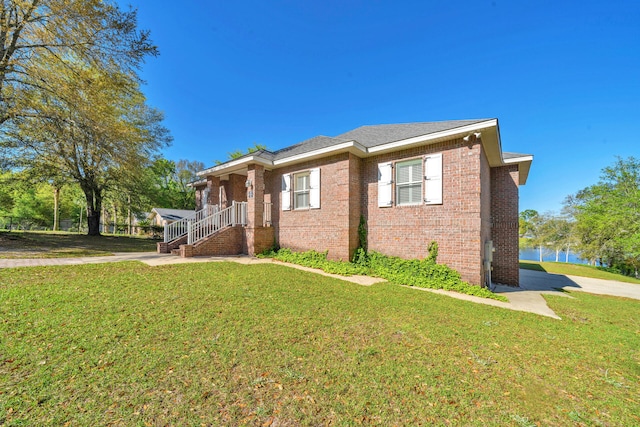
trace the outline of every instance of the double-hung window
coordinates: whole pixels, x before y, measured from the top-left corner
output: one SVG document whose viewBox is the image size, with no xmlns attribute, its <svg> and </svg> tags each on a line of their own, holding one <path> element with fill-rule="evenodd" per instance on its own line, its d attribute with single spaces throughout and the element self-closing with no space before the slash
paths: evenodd
<svg viewBox="0 0 640 427">
<path fill-rule="evenodd" d="M 378 163 L 378 207 L 386 207 L 409 205 L 439 205 L 443 204 L 442 173 L 442 153 L 428 154 L 422 158 L 403 161 Z"/>
<path fill-rule="evenodd" d="M 396 163 L 396 197 L 397 205 L 411 205 L 420 204 L 422 201 L 422 183 L 423 179 L 422 166 L 422 159 L 416 159 L 408 161 Z"/>
<path fill-rule="evenodd" d="M 294 209 L 304 209 L 309 208 L 310 197 L 310 176 L 309 172 L 302 172 L 294 175 Z"/>
<path fill-rule="evenodd" d="M 320 208 L 320 168 L 314 168 L 309 170 L 291 174 L 286 174 L 282 175 L 281 205 L 283 211 L 291 210 L 316 209 Z"/>
</svg>

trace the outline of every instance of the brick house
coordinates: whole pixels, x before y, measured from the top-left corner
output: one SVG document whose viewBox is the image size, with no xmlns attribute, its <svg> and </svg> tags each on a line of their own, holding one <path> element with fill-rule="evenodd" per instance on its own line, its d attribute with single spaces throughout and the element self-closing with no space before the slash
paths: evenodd
<svg viewBox="0 0 640 427">
<path fill-rule="evenodd" d="M 222 224 L 221 220 L 210 221 L 204 238 L 169 237 L 159 250 L 168 251 L 179 246 L 181 256 L 235 254 L 255 254 L 275 244 L 298 251 L 313 249 L 327 252 L 331 259 L 350 260 L 359 244 L 358 227 L 361 215 L 366 219 L 368 234 L 368 248 L 385 254 L 409 258 L 424 258 L 431 240 L 439 243 L 439 261 L 460 272 L 464 280 L 474 284 L 487 283 L 492 243 L 492 282 L 517 286 L 519 281 L 518 264 L 518 186 L 525 184 L 533 157 L 529 155 L 502 152 L 497 118 L 435 122 L 364 126 L 334 137 L 318 136 L 275 152 L 258 151 L 199 172 L 203 179 L 195 184 L 198 209 L 206 214 L 232 212 L 234 218 Z"/>
</svg>

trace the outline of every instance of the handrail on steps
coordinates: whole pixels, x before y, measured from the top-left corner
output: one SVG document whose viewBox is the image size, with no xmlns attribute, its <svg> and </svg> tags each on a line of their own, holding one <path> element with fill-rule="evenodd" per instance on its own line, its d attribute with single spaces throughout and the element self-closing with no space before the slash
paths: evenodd
<svg viewBox="0 0 640 427">
<path fill-rule="evenodd" d="M 188 223 L 195 222 L 202 220 L 204 218 L 212 215 L 220 210 L 219 205 L 207 205 L 202 209 L 190 215 L 172 223 L 168 224 L 164 227 L 164 242 L 167 243 L 177 239 L 186 235 L 188 231 Z"/>
<path fill-rule="evenodd" d="M 216 212 L 198 221 L 187 223 L 187 233 L 188 237 L 187 244 L 191 245 L 213 234 L 219 230 L 228 226 L 243 225 L 247 225 L 247 202 L 237 202 L 233 201 L 231 206 L 225 209 Z"/>
</svg>

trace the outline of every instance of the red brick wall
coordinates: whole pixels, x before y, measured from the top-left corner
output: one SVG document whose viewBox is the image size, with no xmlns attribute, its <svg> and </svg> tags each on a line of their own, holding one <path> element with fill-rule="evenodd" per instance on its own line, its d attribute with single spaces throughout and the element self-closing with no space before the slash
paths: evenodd
<svg viewBox="0 0 640 427">
<path fill-rule="evenodd" d="M 350 153 L 349 158 L 349 189 L 348 187 L 349 201 L 349 260 L 351 260 L 355 251 L 359 246 L 359 236 L 358 229 L 362 212 L 362 170 L 363 160 Z"/>
<path fill-rule="evenodd" d="M 186 244 L 188 240 L 188 234 L 181 237 L 170 242 L 157 242 L 157 253 L 170 253 L 174 249 L 180 248 L 180 245 Z"/>
<path fill-rule="evenodd" d="M 194 245 L 182 245 L 181 250 L 186 246 L 192 246 L 191 252 L 193 254 L 185 256 L 207 256 L 230 255 L 243 254 L 243 243 L 244 237 L 243 228 L 239 226 L 225 228 L 209 238 Z"/>
<path fill-rule="evenodd" d="M 483 149 L 480 161 L 481 173 L 481 197 L 480 201 L 481 205 L 481 257 L 480 261 L 482 264 L 481 269 L 482 281 L 486 286 L 486 273 L 484 267 L 484 261 L 488 255 L 484 250 L 485 245 L 491 238 L 491 170 L 486 156 Z"/>
<path fill-rule="evenodd" d="M 201 210 L 203 207 L 202 198 L 204 189 L 206 188 L 206 184 L 202 184 L 200 185 L 195 187 L 196 211 L 197 210 Z"/>
<path fill-rule="evenodd" d="M 272 247 L 274 243 L 274 227 L 262 227 L 252 228 L 244 227 L 244 233 L 245 237 L 244 242 L 243 252 L 251 256 L 254 256 Z"/>
<path fill-rule="evenodd" d="M 496 283 L 518 286 L 519 282 L 519 266 L 518 261 L 519 257 L 518 220 L 518 192 L 519 178 L 517 165 L 510 165 L 491 169 L 491 195 L 492 238 L 495 249 L 493 260 L 492 280 Z"/>
<path fill-rule="evenodd" d="M 280 246 L 299 251 L 314 249 L 320 251 L 328 250 L 330 259 L 350 260 L 352 254 L 351 241 L 353 237 L 350 223 L 357 213 L 357 209 L 351 213 L 349 208 L 351 203 L 349 195 L 350 190 L 353 186 L 350 179 L 350 167 L 357 167 L 358 161 L 350 159 L 350 154 L 344 153 L 314 161 L 307 162 L 277 169 L 270 174 L 267 193 L 270 193 L 273 204 L 273 221 L 276 240 Z M 281 180 L 283 174 L 302 172 L 316 167 L 320 167 L 320 209 L 293 210 L 281 211 Z M 355 231 L 357 234 L 357 223 Z"/>
<path fill-rule="evenodd" d="M 385 254 L 407 258 L 423 258 L 428 255 L 427 247 L 432 240 L 438 242 L 439 248 L 438 262 L 445 264 L 460 272 L 464 280 L 480 285 L 482 279 L 481 262 L 481 221 L 480 214 L 481 202 L 480 198 L 481 190 L 480 171 L 481 167 L 481 146 L 478 142 L 466 143 L 461 139 L 454 140 L 373 157 L 365 159 L 363 163 L 363 208 L 368 220 L 368 238 L 369 250 L 375 250 Z M 418 158 L 431 153 L 442 153 L 443 165 L 443 205 L 394 206 L 382 208 L 378 207 L 377 163 Z"/>
<path fill-rule="evenodd" d="M 235 174 L 230 174 L 227 181 L 221 181 L 221 185 L 225 186 L 225 190 L 227 198 L 227 206 L 231 206 L 232 201 L 247 201 L 247 197 L 245 184 L 247 177 L 243 175 Z"/>
</svg>

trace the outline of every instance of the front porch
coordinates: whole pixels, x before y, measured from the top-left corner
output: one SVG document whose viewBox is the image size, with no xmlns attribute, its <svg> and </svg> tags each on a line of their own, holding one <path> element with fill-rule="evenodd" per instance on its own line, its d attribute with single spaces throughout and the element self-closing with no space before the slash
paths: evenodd
<svg viewBox="0 0 640 427">
<path fill-rule="evenodd" d="M 272 204 L 269 197 L 265 200 L 264 166 L 258 165 L 249 165 L 248 167 L 220 176 L 210 175 L 196 185 L 196 198 L 197 210 L 195 214 L 165 227 L 163 242 L 158 243 L 158 253 L 174 253 L 183 257 L 214 255 L 235 255 L 244 254 L 253 256 L 273 246 L 275 237 L 272 221 Z"/>
</svg>

